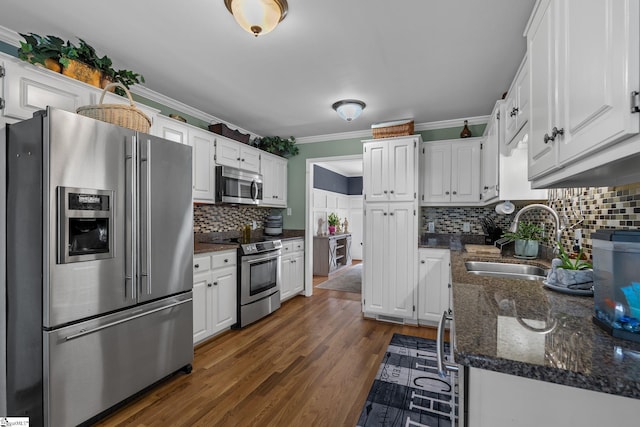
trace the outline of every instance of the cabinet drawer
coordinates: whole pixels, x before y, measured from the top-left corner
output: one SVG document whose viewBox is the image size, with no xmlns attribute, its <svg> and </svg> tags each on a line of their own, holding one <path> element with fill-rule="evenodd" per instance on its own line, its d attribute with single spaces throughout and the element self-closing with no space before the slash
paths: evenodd
<svg viewBox="0 0 640 427">
<path fill-rule="evenodd" d="M 237 263 L 236 258 L 237 260 L 237 253 L 234 249 L 234 251 L 227 251 L 216 253 L 211 256 L 212 262 L 212 267 L 213 269 L 230 266 L 235 266 Z"/>
<path fill-rule="evenodd" d="M 292 249 L 295 253 L 296 252 L 304 251 L 304 240 L 302 239 L 291 240 Z"/>
<path fill-rule="evenodd" d="M 294 246 L 292 241 L 283 241 L 282 244 L 282 255 L 286 255 L 292 253 L 294 250 Z"/>
<path fill-rule="evenodd" d="M 207 255 L 203 256 L 194 256 L 193 261 L 193 267 L 194 273 L 196 273 L 210 270 L 211 268 L 211 257 L 210 255 Z"/>
</svg>

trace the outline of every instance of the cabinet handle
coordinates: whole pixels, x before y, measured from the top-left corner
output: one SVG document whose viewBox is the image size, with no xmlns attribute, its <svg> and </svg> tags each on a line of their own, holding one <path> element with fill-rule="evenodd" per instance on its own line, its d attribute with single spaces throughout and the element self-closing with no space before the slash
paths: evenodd
<svg viewBox="0 0 640 427">
<path fill-rule="evenodd" d="M 241 161 L 244 162 L 245 160 L 246 159 L 242 158 Z"/>
<path fill-rule="evenodd" d="M 227 263 L 228 263 L 229 260 L 228 259 L 224 259 L 224 262 Z"/>
<path fill-rule="evenodd" d="M 564 134 L 564 130 L 563 128 L 559 129 L 557 127 L 553 127 L 552 132 L 550 137 L 546 132 L 543 138 L 545 144 L 549 143 L 550 142 L 555 141 L 556 136 L 560 135 L 561 136 L 565 135 Z"/>
<path fill-rule="evenodd" d="M 386 194 L 389 192 L 386 190 L 384 190 L 383 193 Z"/>
<path fill-rule="evenodd" d="M 421 264 L 425 264 L 426 263 L 425 260 L 421 260 Z"/>
<path fill-rule="evenodd" d="M 446 191 L 445 194 L 448 195 L 451 193 L 448 191 Z"/>
<path fill-rule="evenodd" d="M 513 117 L 517 115 L 519 110 L 517 107 L 514 107 L 510 113 L 510 117 Z"/>
<path fill-rule="evenodd" d="M 388 215 L 392 216 L 395 214 L 392 212 Z"/>
<path fill-rule="evenodd" d="M 210 283 L 207 284 L 208 287 L 212 287 L 212 284 Z"/>
<path fill-rule="evenodd" d="M 390 193 L 393 194 L 394 194 L 394 190 L 391 190 Z"/>
<path fill-rule="evenodd" d="M 218 282 L 216 281 L 212 283 L 214 284 L 212 285 L 217 286 L 218 284 Z"/>
<path fill-rule="evenodd" d="M 455 195 L 458 193 L 455 191 L 454 190 L 452 194 Z"/>
<path fill-rule="evenodd" d="M 387 215 L 386 211 L 384 214 L 383 212 L 383 216 L 387 216 Z"/>
<path fill-rule="evenodd" d="M 242 159 L 239 157 L 238 156 L 237 161 L 240 161 Z"/>
<path fill-rule="evenodd" d="M 199 264 L 195 264 L 194 267 L 194 268 L 198 269 L 196 268 L 199 268 Z"/>
</svg>

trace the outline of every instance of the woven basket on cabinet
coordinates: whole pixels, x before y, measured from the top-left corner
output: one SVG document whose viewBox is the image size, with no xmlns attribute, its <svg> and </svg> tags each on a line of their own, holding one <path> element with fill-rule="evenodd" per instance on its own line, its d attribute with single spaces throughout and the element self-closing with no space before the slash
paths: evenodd
<svg viewBox="0 0 640 427">
<path fill-rule="evenodd" d="M 98 104 L 79 107 L 76 112 L 81 115 L 131 129 L 139 132 L 148 133 L 151 125 L 151 120 L 141 110 L 137 109 L 129 91 L 125 86 L 119 83 L 111 83 L 104 88 Z M 124 90 L 130 102 L 130 105 L 120 104 L 103 104 L 104 97 L 108 90 L 113 86 L 117 86 Z"/>
<path fill-rule="evenodd" d="M 380 123 L 372 125 L 372 133 L 374 139 L 386 138 L 400 136 L 404 136 L 413 135 L 414 131 L 414 120 L 402 120 L 392 122 Z"/>
</svg>

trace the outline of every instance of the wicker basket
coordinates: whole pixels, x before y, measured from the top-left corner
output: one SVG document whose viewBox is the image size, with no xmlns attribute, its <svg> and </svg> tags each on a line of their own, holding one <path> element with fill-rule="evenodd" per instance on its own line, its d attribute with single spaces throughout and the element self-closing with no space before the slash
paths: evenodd
<svg viewBox="0 0 640 427">
<path fill-rule="evenodd" d="M 386 138 L 400 136 L 404 136 L 413 135 L 414 131 L 414 120 L 399 120 L 397 121 L 373 124 L 371 127 L 374 140 L 375 139 Z"/>
<path fill-rule="evenodd" d="M 129 91 L 125 86 L 119 83 L 111 83 L 104 88 L 98 105 L 91 105 L 79 107 L 76 112 L 81 115 L 131 129 L 139 132 L 148 133 L 151 125 L 151 121 L 141 110 L 137 109 Z M 103 104 L 104 97 L 108 90 L 113 86 L 117 86 L 124 90 L 130 102 L 130 105 L 120 104 Z"/>
</svg>

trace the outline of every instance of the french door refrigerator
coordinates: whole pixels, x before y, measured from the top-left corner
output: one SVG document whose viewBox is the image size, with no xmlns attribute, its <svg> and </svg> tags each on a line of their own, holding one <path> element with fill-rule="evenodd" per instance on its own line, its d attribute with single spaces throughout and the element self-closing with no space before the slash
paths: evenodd
<svg viewBox="0 0 640 427">
<path fill-rule="evenodd" d="M 28 416 L 32 426 L 70 426 L 85 422 L 163 378 L 181 369 L 190 372 L 193 358 L 192 333 L 192 259 L 193 255 L 191 147 L 49 107 L 33 118 L 7 127 L 7 407 L 9 416 Z"/>
</svg>

